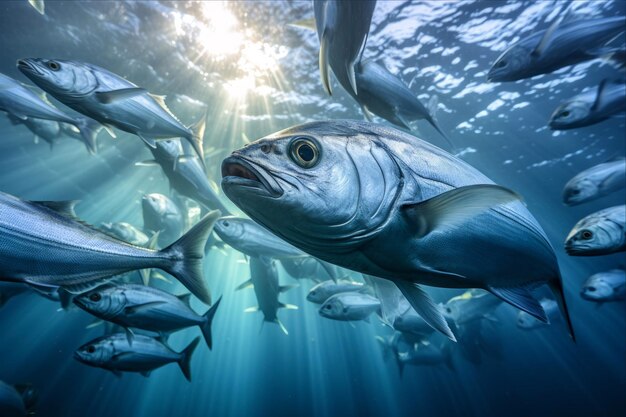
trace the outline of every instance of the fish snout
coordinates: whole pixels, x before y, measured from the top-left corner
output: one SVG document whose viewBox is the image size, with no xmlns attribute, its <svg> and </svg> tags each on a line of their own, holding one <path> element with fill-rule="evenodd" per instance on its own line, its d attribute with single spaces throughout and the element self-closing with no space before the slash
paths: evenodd
<svg viewBox="0 0 626 417">
<path fill-rule="evenodd" d="M 18 60 L 16 65 L 19 70 L 23 72 L 35 73 L 36 74 L 41 74 L 41 73 L 38 69 L 34 59 L 32 58 L 23 58 L 25 59 L 20 59 Z"/>
</svg>

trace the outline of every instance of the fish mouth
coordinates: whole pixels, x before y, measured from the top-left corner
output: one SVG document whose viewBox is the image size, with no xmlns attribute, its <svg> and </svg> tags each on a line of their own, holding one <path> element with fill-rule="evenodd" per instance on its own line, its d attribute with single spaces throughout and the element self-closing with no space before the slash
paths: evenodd
<svg viewBox="0 0 626 417">
<path fill-rule="evenodd" d="M 43 75 L 43 74 L 31 59 L 21 59 L 17 61 L 17 68 L 24 73 L 32 73 L 38 75 Z"/>
<path fill-rule="evenodd" d="M 564 248 L 567 254 L 571 256 L 589 255 L 592 249 L 586 246 L 578 246 L 568 242 L 566 242 Z"/>
<path fill-rule="evenodd" d="M 267 192 L 271 197 L 276 198 L 283 195 L 283 190 L 278 184 L 266 171 L 263 167 L 256 163 L 251 161 L 240 155 L 233 154 L 222 162 L 221 170 L 222 178 L 222 184 L 226 186 L 237 186 L 261 190 Z"/>
</svg>

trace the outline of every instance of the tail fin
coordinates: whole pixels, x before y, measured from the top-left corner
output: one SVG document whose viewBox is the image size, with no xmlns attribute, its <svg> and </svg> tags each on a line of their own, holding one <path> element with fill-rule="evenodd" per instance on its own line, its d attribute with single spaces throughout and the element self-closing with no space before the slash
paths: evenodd
<svg viewBox="0 0 626 417">
<path fill-rule="evenodd" d="M 563 291 L 562 281 L 560 276 L 554 279 L 548 283 L 549 286 L 554 295 L 560 311 L 564 318 L 567 325 L 570 336 L 574 342 L 576 341 L 573 326 L 571 322 Z"/>
<path fill-rule="evenodd" d="M 212 337 L 211 328 L 213 319 L 221 301 L 222 297 L 220 297 L 214 305 L 210 307 L 210 308 L 203 316 L 205 320 L 200 326 L 200 328 L 209 349 L 212 349 Z"/>
<path fill-rule="evenodd" d="M 170 259 L 171 264 L 166 268 L 166 272 L 170 273 L 197 297 L 203 302 L 210 305 L 211 301 L 210 293 L 204 281 L 203 276 L 202 263 L 204 255 L 204 247 L 216 221 L 221 215 L 219 211 L 215 210 L 210 212 L 200 220 L 197 224 L 178 240 L 159 252 Z"/>
<path fill-rule="evenodd" d="M 181 357 L 178 361 L 179 366 L 185 377 L 191 383 L 191 371 L 190 364 L 192 355 L 198 344 L 200 340 L 200 337 L 196 337 L 181 353 Z"/>
<path fill-rule="evenodd" d="M 204 155 L 203 143 L 205 130 L 206 126 L 207 112 L 205 112 L 200 120 L 199 120 L 188 128 L 191 130 L 192 135 L 186 139 L 190 142 L 199 158 L 203 168 L 206 168 L 205 162 Z"/>
<path fill-rule="evenodd" d="M 97 154 L 97 144 L 96 139 L 99 132 L 103 127 L 101 124 L 91 119 L 83 117 L 80 117 L 75 120 L 77 121 L 76 126 L 79 129 L 82 140 L 90 154 Z"/>
</svg>

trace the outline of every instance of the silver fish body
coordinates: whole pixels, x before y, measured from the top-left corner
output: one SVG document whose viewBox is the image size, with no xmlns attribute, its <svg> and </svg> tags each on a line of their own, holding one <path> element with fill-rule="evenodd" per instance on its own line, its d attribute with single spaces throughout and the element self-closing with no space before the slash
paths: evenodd
<svg viewBox="0 0 626 417">
<path fill-rule="evenodd" d="M 516 323 L 517 327 L 526 330 L 530 330 L 547 326 L 560 319 L 560 315 L 556 301 L 550 299 L 544 298 L 540 302 L 548 318 L 548 323 L 543 322 L 522 311 L 518 312 Z"/>
<path fill-rule="evenodd" d="M 336 294 L 346 292 L 358 292 L 364 289 L 364 285 L 358 282 L 343 280 L 339 280 L 335 282 L 331 280 L 327 280 L 316 285 L 310 289 L 307 295 L 307 300 L 316 304 L 322 304 L 330 297 Z"/>
<path fill-rule="evenodd" d="M 478 290 L 471 290 L 459 296 L 454 297 L 447 301 L 442 307 L 443 313 L 446 318 L 452 320 L 458 325 L 463 325 L 476 320 L 480 320 L 491 316 L 494 311 L 502 302 L 502 300 L 486 292 Z"/>
<path fill-rule="evenodd" d="M 177 242 L 162 251 L 149 250 L 128 244 L 86 225 L 75 219 L 71 205 L 56 203 L 39 203 L 22 200 L 0 192 L 0 270 L 0 276 L 4 280 L 28 283 L 32 285 L 62 287 L 71 292 L 81 292 L 113 276 L 140 269 L 158 268 L 172 274 L 204 302 L 210 303 L 210 297 L 202 276 L 203 246 L 215 220 L 219 215 L 218 211 L 211 213 Z"/>
<path fill-rule="evenodd" d="M 583 299 L 600 303 L 610 301 L 621 301 L 626 300 L 626 272 L 622 269 L 614 269 L 604 272 L 597 273 L 589 277 L 587 281 L 584 283 L 580 294 Z"/>
<path fill-rule="evenodd" d="M 380 309 L 380 301 L 376 298 L 370 295 L 364 294 L 357 292 L 342 292 L 334 295 L 325 300 L 319 309 L 319 314 L 323 317 L 335 320 L 346 321 L 355 321 L 366 320 L 371 314 Z"/>
<path fill-rule="evenodd" d="M 565 242 L 565 249 L 568 254 L 572 256 L 588 256 L 603 255 L 618 252 L 622 252 L 626 250 L 626 205 L 620 205 L 598 211 L 587 216 L 580 220 L 573 228 L 568 235 Z"/>
<path fill-rule="evenodd" d="M 144 231 L 154 233 L 159 232 L 159 243 L 168 244 L 180 237 L 184 229 L 185 221 L 180 209 L 173 200 L 163 194 L 155 193 L 147 194 L 142 197 L 142 209 L 144 224 Z"/>
<path fill-rule="evenodd" d="M 581 172 L 568 181 L 565 186 L 563 192 L 563 200 L 565 204 L 572 206 L 580 204 L 600 198 L 626 187 L 626 158 L 618 158 L 613 160 L 596 165 Z"/>
<path fill-rule="evenodd" d="M 115 237 L 123 241 L 131 244 L 135 246 L 148 247 L 149 237 L 144 233 L 131 224 L 124 222 L 117 222 L 115 223 L 104 223 L 101 225 L 101 229 Z"/>
</svg>

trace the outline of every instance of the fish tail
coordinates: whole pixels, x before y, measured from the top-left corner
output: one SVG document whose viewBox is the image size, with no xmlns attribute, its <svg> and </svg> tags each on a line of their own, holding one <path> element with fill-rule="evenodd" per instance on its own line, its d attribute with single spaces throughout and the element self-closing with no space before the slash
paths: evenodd
<svg viewBox="0 0 626 417">
<path fill-rule="evenodd" d="M 82 117 L 76 119 L 76 127 L 79 129 L 82 140 L 90 154 L 97 154 L 97 144 L 96 140 L 99 132 L 103 127 L 102 125 L 91 119 Z"/>
<path fill-rule="evenodd" d="M 181 353 L 180 359 L 178 361 L 179 366 L 185 377 L 191 383 L 191 369 L 190 365 L 191 363 L 192 355 L 198 344 L 200 340 L 200 337 L 196 337 Z"/>
<path fill-rule="evenodd" d="M 207 113 L 206 110 L 201 119 L 192 125 L 188 127 L 191 132 L 191 136 L 187 138 L 191 144 L 199 158 L 203 168 L 206 168 L 205 164 L 204 155 L 203 143 L 206 126 Z"/>
<path fill-rule="evenodd" d="M 210 293 L 204 281 L 202 263 L 204 255 L 204 248 L 209 235 L 212 230 L 216 220 L 220 217 L 220 212 L 217 210 L 210 212 L 205 216 L 193 227 L 177 241 L 159 252 L 164 256 L 170 259 L 171 263 L 163 268 L 177 279 L 197 297 L 203 302 L 210 305 L 211 301 Z"/>
<path fill-rule="evenodd" d="M 215 304 L 210 307 L 210 308 L 202 317 L 206 320 L 199 326 L 209 349 L 212 349 L 212 334 L 211 330 L 212 322 L 214 318 L 216 312 L 223 297 L 220 297 Z"/>
<path fill-rule="evenodd" d="M 559 273 L 559 276 L 548 283 L 549 286 L 554 296 L 560 311 L 564 318 L 567 325 L 570 336 L 575 343 L 576 340 L 574 330 L 570 317 L 563 291 L 562 279 Z"/>
</svg>

